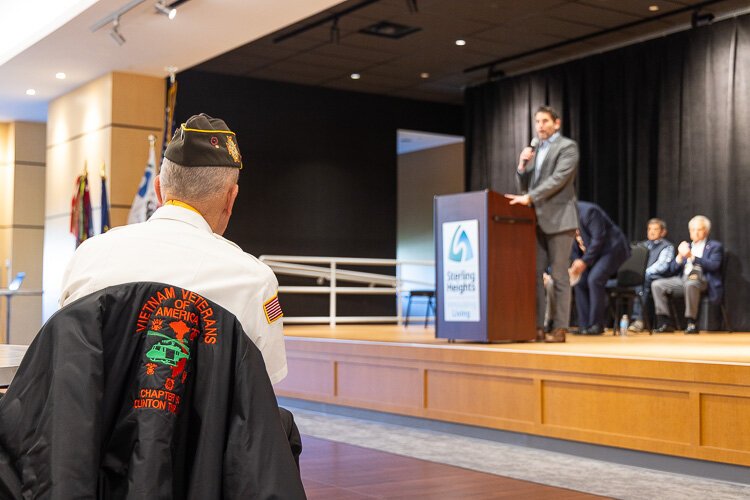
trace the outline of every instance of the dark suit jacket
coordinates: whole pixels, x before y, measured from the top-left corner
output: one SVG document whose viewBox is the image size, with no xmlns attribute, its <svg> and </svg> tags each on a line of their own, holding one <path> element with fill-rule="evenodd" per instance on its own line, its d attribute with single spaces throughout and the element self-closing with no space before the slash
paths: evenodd
<svg viewBox="0 0 750 500">
<path fill-rule="evenodd" d="M 79 299 L 60 310 L 46 323 L 29 348 L 6 395 L 0 401 L 0 498 L 179 499 L 261 498 L 301 499 L 306 497 L 280 418 L 275 396 L 259 350 L 246 336 L 238 320 L 218 305 L 178 287 L 151 283 L 131 283 L 108 288 Z"/>
<path fill-rule="evenodd" d="M 721 268 L 723 257 L 723 246 L 719 241 L 708 239 L 704 248 L 703 256 L 699 258 L 695 258 L 693 264 L 701 266 L 704 278 L 708 285 L 707 291 L 709 300 L 714 303 L 718 303 L 722 298 L 724 290 L 721 273 Z M 686 262 L 685 260 L 679 265 L 675 258 L 670 264 L 670 271 L 674 274 L 679 275 L 683 272 Z"/>
<path fill-rule="evenodd" d="M 543 232 L 547 234 L 553 234 L 574 229 L 578 226 L 575 188 L 574 183 L 579 161 L 579 150 L 576 142 L 564 136 L 560 136 L 552 143 L 541 167 L 540 178 L 534 183 L 534 170 L 540 166 L 530 164 L 522 174 L 517 172 L 516 181 L 517 187 L 520 192 L 530 195 L 537 215 L 537 223 Z"/>
<path fill-rule="evenodd" d="M 580 218 L 579 229 L 586 251 L 582 253 L 576 241 L 574 242 L 572 252 L 572 259 L 581 258 L 589 268 L 603 255 L 617 252 L 628 257 L 630 253 L 630 246 L 620 228 L 616 226 L 603 209 L 594 203 L 579 201 L 577 204 Z"/>
</svg>

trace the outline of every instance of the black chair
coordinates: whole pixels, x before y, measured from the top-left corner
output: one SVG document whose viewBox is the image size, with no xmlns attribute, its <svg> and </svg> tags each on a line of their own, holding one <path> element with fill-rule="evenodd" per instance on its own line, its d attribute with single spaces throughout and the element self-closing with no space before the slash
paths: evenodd
<svg viewBox="0 0 750 500">
<path fill-rule="evenodd" d="M 625 314 L 631 310 L 631 304 L 633 300 L 637 301 L 641 304 L 642 315 L 644 319 L 644 323 L 649 324 L 646 320 L 646 305 L 642 303 L 641 296 L 637 289 L 643 285 L 644 281 L 648 258 L 648 250 L 645 246 L 637 245 L 631 245 L 631 255 L 620 267 L 617 272 L 616 278 L 608 281 L 606 287 L 609 298 L 610 311 L 612 315 L 615 331 L 617 327 L 618 320 L 621 314 Z M 625 305 L 623 309 L 621 305 L 624 299 Z"/>
<path fill-rule="evenodd" d="M 425 314 L 425 322 L 424 326 L 427 327 L 431 309 L 435 313 L 435 307 L 434 303 L 435 297 L 435 290 L 410 290 L 407 305 L 405 317 L 405 326 L 409 326 L 409 315 L 413 297 L 427 297 L 427 302 Z"/>
<path fill-rule="evenodd" d="M 719 330 L 725 329 L 729 332 L 733 332 L 729 319 L 726 304 L 726 276 L 727 264 L 729 257 L 729 253 L 725 250 L 722 258 L 721 269 L 720 271 L 722 282 L 725 286 L 724 292 L 718 305 L 721 311 L 721 320 L 719 326 Z M 702 293 L 700 304 L 698 310 L 698 318 L 696 318 L 696 323 L 699 319 L 703 319 L 703 325 L 698 329 L 705 330 L 709 330 L 708 318 L 704 316 L 709 313 L 713 304 L 710 302 L 706 293 Z M 667 294 L 671 320 L 673 325 L 680 329 L 681 324 L 676 306 L 674 302 L 674 295 L 669 291 Z"/>
</svg>

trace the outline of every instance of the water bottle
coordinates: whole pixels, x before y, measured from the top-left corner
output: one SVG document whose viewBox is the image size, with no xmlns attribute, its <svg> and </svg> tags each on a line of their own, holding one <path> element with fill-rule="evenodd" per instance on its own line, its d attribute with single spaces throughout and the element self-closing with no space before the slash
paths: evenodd
<svg viewBox="0 0 750 500">
<path fill-rule="evenodd" d="M 628 329 L 629 325 L 629 319 L 627 314 L 624 314 L 621 319 L 619 325 L 619 335 L 622 336 L 627 336 Z"/>
</svg>

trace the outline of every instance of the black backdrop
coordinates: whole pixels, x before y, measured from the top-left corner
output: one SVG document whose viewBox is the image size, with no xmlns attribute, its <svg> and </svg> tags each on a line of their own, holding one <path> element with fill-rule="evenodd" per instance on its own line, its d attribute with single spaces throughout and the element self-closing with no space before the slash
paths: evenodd
<svg viewBox="0 0 750 500">
<path fill-rule="evenodd" d="M 240 191 L 226 236 L 253 255 L 271 254 L 350 257 L 396 258 L 397 132 L 399 128 L 450 134 L 462 134 L 462 107 L 383 96 L 267 81 L 188 70 L 180 74 L 175 119 L 178 125 L 191 115 L 201 112 L 224 119 L 236 134 L 245 166 L 239 180 Z M 391 296 L 344 295 L 338 298 L 339 312 L 344 315 L 394 314 L 395 302 Z M 328 296 L 286 295 L 281 298 L 285 313 L 291 316 L 328 314 Z M 282 284 L 313 284 L 286 276 L 278 276 Z"/>
<path fill-rule="evenodd" d="M 543 102 L 558 108 L 563 116 L 563 133 L 580 142 L 581 162 L 578 180 L 579 198 L 599 203 L 633 240 L 645 238 L 645 221 L 655 215 L 668 221 L 672 241 L 688 240 L 687 223 L 694 214 L 704 214 L 713 221 L 712 237 L 724 242 L 730 254 L 727 277 L 727 302 L 734 329 L 750 330 L 750 231 L 750 205 L 746 199 L 750 191 L 750 16 L 746 15 L 703 27 L 531 73 L 471 88 L 466 91 L 467 181 L 469 190 L 489 188 L 502 192 L 513 192 L 518 154 L 532 136 L 532 112 Z"/>
</svg>

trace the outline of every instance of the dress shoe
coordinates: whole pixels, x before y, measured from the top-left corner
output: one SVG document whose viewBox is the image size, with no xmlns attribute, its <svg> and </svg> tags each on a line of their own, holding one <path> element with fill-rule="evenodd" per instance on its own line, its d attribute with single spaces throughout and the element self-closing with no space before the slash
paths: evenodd
<svg viewBox="0 0 750 500">
<path fill-rule="evenodd" d="M 688 322 L 687 327 L 685 331 L 686 334 L 698 334 L 699 330 L 694 322 Z"/>
<path fill-rule="evenodd" d="M 640 333 L 644 331 L 644 324 L 642 320 L 635 320 L 629 325 L 628 330 L 630 332 L 636 333 Z"/>
<path fill-rule="evenodd" d="M 545 342 L 545 330 L 542 328 L 537 328 L 536 331 L 536 342 Z"/>
<path fill-rule="evenodd" d="M 662 325 L 655 329 L 653 333 L 672 333 L 675 331 L 673 327 L 671 325 L 667 324 L 662 324 Z"/>
<path fill-rule="evenodd" d="M 604 330 L 602 326 L 597 324 L 595 324 L 585 329 L 584 332 L 585 335 L 602 335 Z"/>
<path fill-rule="evenodd" d="M 567 330 L 564 328 L 555 328 L 552 332 L 545 334 L 545 343 L 562 343 L 566 342 L 566 334 Z"/>
</svg>

